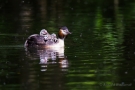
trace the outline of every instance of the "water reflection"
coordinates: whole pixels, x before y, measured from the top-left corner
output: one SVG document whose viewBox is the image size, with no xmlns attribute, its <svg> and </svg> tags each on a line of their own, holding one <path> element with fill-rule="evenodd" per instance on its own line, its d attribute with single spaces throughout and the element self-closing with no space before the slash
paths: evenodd
<svg viewBox="0 0 135 90">
<path fill-rule="evenodd" d="M 35 60 L 38 59 L 36 60 L 40 59 L 39 64 L 42 65 L 40 66 L 45 68 L 40 70 L 42 71 L 46 71 L 47 70 L 47 66 L 50 64 L 59 64 L 60 68 L 65 71 L 65 68 L 68 68 L 68 61 L 65 55 L 64 54 L 64 48 L 51 48 L 45 49 L 41 48 L 37 48 L 31 47 L 33 48 L 28 48 L 24 49 L 26 50 L 27 57 L 31 60 Z"/>
<path fill-rule="evenodd" d="M 64 90 L 62 89 L 71 90 L 88 90 L 92 88 L 98 90 L 106 90 L 110 89 L 114 90 L 119 89 L 124 89 L 135 88 L 135 78 L 134 80 L 135 72 L 134 74 L 135 68 L 135 50 L 134 45 L 135 38 L 134 31 L 135 0 L 126 1 L 128 0 L 113 0 L 114 2 L 110 1 L 92 0 L 83 1 L 79 0 L 75 1 L 71 0 L 66 1 L 58 0 L 27 0 L 19 1 L 14 2 L 10 0 L 6 0 L 6 2 L 3 0 L 0 6 L 0 42 L 1 40 L 0 49 L 1 50 L 0 55 L 1 59 L 0 60 L 0 89 L 5 90 L 12 89 L 35 90 L 40 90 L 44 89 L 51 90 Z M 55 50 L 41 49 L 40 48 L 28 49 L 24 52 L 23 44 L 28 36 L 32 33 L 36 33 L 43 28 L 47 29 L 50 32 L 57 32 L 56 27 L 61 25 L 65 25 L 72 29 L 73 35 L 69 36 L 65 44 L 69 47 L 64 56 L 64 49 Z M 126 84 L 132 86 L 124 86 L 120 85 L 116 87 L 116 84 Z M 69 56 L 67 60 L 66 54 Z M 68 66 L 70 61 L 70 67 Z"/>
<path fill-rule="evenodd" d="M 64 84 L 64 81 L 65 73 L 67 73 L 69 64 L 68 65 L 68 60 L 66 56 L 64 54 L 64 48 L 55 48 L 51 49 L 35 48 L 26 48 L 26 56 L 27 56 L 25 60 L 24 61 L 22 71 L 22 82 L 25 87 L 28 90 L 40 90 L 42 88 L 50 90 L 56 90 L 55 88 L 58 90 L 62 90 L 60 89 L 63 88 Z M 54 87 L 52 87 L 53 85 Z"/>
</svg>

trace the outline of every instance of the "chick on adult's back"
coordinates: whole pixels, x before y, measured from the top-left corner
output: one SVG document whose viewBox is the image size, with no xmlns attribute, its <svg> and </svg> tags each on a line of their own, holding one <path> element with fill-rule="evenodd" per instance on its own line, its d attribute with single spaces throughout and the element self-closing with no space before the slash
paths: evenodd
<svg viewBox="0 0 135 90">
<path fill-rule="evenodd" d="M 58 37 L 57 38 L 56 34 L 52 33 L 54 34 L 50 34 L 44 29 L 40 31 L 40 35 L 38 34 L 34 34 L 30 36 L 29 36 L 24 45 L 25 47 L 36 46 L 41 46 L 46 48 L 47 46 L 47 48 L 54 47 L 64 47 L 64 41 L 65 37 L 69 34 L 71 34 L 68 30 L 68 28 L 64 26 L 65 27 L 61 27 L 58 33 Z"/>
</svg>

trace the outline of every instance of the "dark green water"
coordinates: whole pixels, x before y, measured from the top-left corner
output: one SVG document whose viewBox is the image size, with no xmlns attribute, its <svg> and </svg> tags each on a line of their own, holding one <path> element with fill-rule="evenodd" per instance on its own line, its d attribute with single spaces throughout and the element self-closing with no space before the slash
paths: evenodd
<svg viewBox="0 0 135 90">
<path fill-rule="evenodd" d="M 135 88 L 135 34 L 134 36 L 135 30 L 135 1 L 133 0 L 93 0 L 70 0 L 66 1 L 62 0 L 26 0 L 22 1 L 18 0 L 2 0 L 0 3 L 0 68 L 0 90 L 134 90 Z M 27 50 L 23 47 L 24 43 L 28 36 L 35 33 L 39 33 L 41 29 L 45 28 L 51 33 L 58 33 L 58 27 L 63 25 L 67 26 L 72 33 L 65 40 L 65 48 L 54 51 L 55 50 L 37 49 L 33 49 Z"/>
</svg>

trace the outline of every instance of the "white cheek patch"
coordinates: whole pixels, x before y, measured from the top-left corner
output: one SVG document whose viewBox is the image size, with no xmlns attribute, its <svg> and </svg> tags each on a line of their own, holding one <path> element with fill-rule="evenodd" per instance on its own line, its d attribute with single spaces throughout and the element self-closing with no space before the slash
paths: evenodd
<svg viewBox="0 0 135 90">
<path fill-rule="evenodd" d="M 67 33 L 63 30 L 61 30 L 64 35 L 67 35 Z"/>
</svg>

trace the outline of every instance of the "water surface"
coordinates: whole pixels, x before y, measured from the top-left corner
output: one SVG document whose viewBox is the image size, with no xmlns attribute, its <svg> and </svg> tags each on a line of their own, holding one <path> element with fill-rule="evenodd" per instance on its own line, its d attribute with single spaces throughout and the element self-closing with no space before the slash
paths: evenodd
<svg viewBox="0 0 135 90">
<path fill-rule="evenodd" d="M 135 2 L 131 0 L 132 1 L 127 1 L 115 0 L 113 1 L 103 0 L 103 2 L 98 0 L 90 0 L 83 1 L 79 0 L 75 1 L 67 0 L 69 1 L 57 0 L 35 0 L 33 1 L 29 0 L 17 1 L 15 0 L 11 1 L 7 0 L 0 3 L 0 55 L 0 86 L 1 90 L 9 90 L 9 88 L 15 90 L 39 90 L 43 89 L 52 90 L 91 90 L 89 89 L 98 90 L 109 90 L 107 89 L 116 90 L 125 90 L 134 89 L 135 81 L 134 77 L 135 75 L 134 71 L 135 69 L 134 62 L 135 57 L 134 38 L 135 40 L 134 33 L 135 33 L 134 26 L 134 14 Z M 25 41 L 29 35 L 37 33 L 43 28 L 47 29 L 51 33 L 58 33 L 58 27 L 63 25 L 67 26 L 72 33 L 65 40 L 65 48 L 56 49 L 54 50 L 38 48 L 27 49 L 23 47 Z"/>
</svg>

